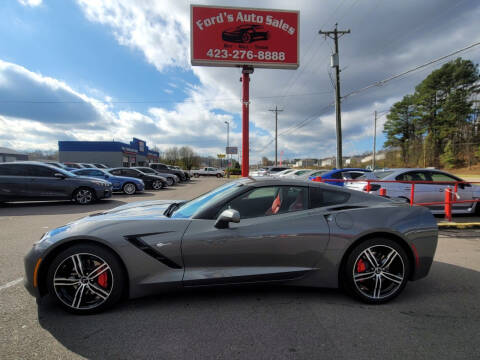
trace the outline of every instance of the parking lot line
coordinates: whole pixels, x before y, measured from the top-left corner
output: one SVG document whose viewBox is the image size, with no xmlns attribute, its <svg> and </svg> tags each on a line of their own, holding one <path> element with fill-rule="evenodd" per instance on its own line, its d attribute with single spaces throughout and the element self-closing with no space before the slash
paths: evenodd
<svg viewBox="0 0 480 360">
<path fill-rule="evenodd" d="M 23 277 L 16 279 L 7 283 L 3 285 L 0 285 L 0 291 L 13 286 L 23 281 Z"/>
</svg>

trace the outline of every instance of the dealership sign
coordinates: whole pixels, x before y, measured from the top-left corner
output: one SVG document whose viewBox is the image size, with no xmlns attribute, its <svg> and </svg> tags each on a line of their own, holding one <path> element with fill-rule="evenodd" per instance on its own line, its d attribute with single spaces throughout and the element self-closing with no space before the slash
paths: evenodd
<svg viewBox="0 0 480 360">
<path fill-rule="evenodd" d="M 268 68 L 295 69 L 299 67 L 299 11 L 293 11 L 224 7 L 191 5 L 191 65 L 222 66 L 248 66 Z"/>
</svg>

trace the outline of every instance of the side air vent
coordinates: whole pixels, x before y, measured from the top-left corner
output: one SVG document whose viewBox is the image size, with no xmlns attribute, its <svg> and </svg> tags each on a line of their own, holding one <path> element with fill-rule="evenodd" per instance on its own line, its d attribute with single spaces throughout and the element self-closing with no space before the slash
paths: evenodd
<svg viewBox="0 0 480 360">
<path fill-rule="evenodd" d="M 329 208 L 328 211 L 336 211 L 351 210 L 365 208 L 365 206 L 357 205 L 344 205 L 346 206 L 341 206 Z"/>
<path fill-rule="evenodd" d="M 183 267 L 178 264 L 170 259 L 166 257 L 155 249 L 151 247 L 146 243 L 138 236 L 133 235 L 131 236 L 125 236 L 125 239 L 133 245 L 148 255 L 154 258 L 165 265 L 171 268 L 177 269 L 181 269 Z"/>
</svg>

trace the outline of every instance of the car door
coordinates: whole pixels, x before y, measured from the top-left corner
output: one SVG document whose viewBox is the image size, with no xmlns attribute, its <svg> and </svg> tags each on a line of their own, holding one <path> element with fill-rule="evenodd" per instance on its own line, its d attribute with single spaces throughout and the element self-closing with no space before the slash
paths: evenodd
<svg viewBox="0 0 480 360">
<path fill-rule="evenodd" d="M 35 165 L 25 165 L 29 180 L 26 191 L 29 198 L 42 200 L 47 199 L 57 199 L 70 198 L 70 188 L 64 178 L 55 177 L 56 170 L 45 166 Z"/>
<path fill-rule="evenodd" d="M 27 175 L 26 168 L 23 164 L 0 164 L 0 201 L 13 201 L 28 198 L 27 189 L 27 184 L 29 183 L 29 179 Z"/>
<path fill-rule="evenodd" d="M 414 203 L 430 203 L 438 200 L 434 193 L 433 184 L 423 183 L 431 180 L 427 172 L 415 170 L 405 172 L 396 176 L 394 180 L 401 181 L 409 181 L 414 182 Z M 410 199 L 411 195 L 411 189 L 412 185 L 409 183 L 387 183 L 387 195 L 397 197 L 404 197 Z"/>
<path fill-rule="evenodd" d="M 442 172 L 434 171 L 430 171 L 429 175 L 432 181 L 437 183 L 431 185 L 437 201 L 445 202 L 445 189 L 450 188 L 454 193 L 455 183 L 461 180 L 448 174 Z M 465 184 L 459 184 L 457 188 L 457 200 L 461 201 L 464 200 L 473 200 L 473 193 L 472 186 L 467 183 Z M 468 211 L 473 205 L 473 203 L 467 203 L 457 203 L 452 205 L 452 210 L 464 211 Z M 433 207 L 431 209 L 440 210 L 444 210 L 444 204 Z"/>
<path fill-rule="evenodd" d="M 315 267 L 320 260 L 329 238 L 329 227 L 324 217 L 318 214 L 318 210 L 308 210 L 308 187 L 268 186 L 253 189 L 236 197 L 219 209 L 218 214 L 224 209 L 231 208 L 240 212 L 241 221 L 224 229 L 217 229 L 214 225 L 216 219 L 193 219 L 183 238 L 182 246 L 185 268 L 184 281 L 186 285 L 237 283 L 277 279 L 285 280 L 299 277 Z"/>
</svg>

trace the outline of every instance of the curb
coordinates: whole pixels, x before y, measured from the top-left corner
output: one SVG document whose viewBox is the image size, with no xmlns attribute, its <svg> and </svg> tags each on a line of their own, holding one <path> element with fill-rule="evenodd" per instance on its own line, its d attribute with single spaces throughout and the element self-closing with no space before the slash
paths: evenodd
<svg viewBox="0 0 480 360">
<path fill-rule="evenodd" d="M 459 229 L 476 228 L 480 228 L 480 222 L 467 222 L 463 223 L 455 222 L 440 222 L 437 224 L 439 228 L 450 228 Z"/>
</svg>

